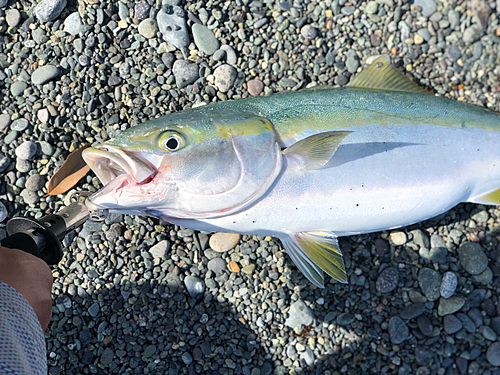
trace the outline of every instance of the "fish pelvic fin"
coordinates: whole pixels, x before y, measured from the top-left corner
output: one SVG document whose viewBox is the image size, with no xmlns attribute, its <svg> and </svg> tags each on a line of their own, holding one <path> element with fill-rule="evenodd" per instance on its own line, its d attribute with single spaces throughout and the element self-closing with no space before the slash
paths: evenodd
<svg viewBox="0 0 500 375">
<path fill-rule="evenodd" d="M 325 272 L 338 282 L 347 283 L 347 277 L 344 264 L 343 257 L 338 245 L 337 237 L 329 232 L 300 232 L 291 234 L 288 238 L 284 236 L 280 238 L 285 248 L 295 264 L 308 279 L 315 285 L 321 288 L 325 287 L 324 286 L 323 270 Z"/>
<path fill-rule="evenodd" d="M 394 68 L 393 68 L 385 57 L 379 57 L 371 64 L 359 74 L 355 77 L 353 81 L 347 85 L 351 87 L 376 89 L 392 91 L 399 91 L 417 93 L 422 94 L 433 95 L 433 93 L 426 90 L 410 80 Z"/>
<path fill-rule="evenodd" d="M 350 131 L 331 131 L 320 133 L 310 136 L 295 143 L 283 151 L 283 155 L 287 156 L 292 155 L 299 156 L 303 162 L 303 168 L 310 170 L 314 170 L 321 169 L 333 156 L 344 139 L 345 137 L 354 132 Z"/>
</svg>

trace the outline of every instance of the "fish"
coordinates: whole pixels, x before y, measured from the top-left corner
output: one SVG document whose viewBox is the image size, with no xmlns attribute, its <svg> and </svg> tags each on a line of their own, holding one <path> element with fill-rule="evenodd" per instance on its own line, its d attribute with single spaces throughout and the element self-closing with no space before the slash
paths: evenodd
<svg viewBox="0 0 500 375">
<path fill-rule="evenodd" d="M 130 128 L 111 140 L 86 149 L 82 157 L 105 186 L 87 200 L 88 209 L 157 217 L 180 226 L 197 230 L 277 237 L 295 265 L 316 287 L 323 288 L 325 273 L 340 283 L 347 283 L 347 275 L 338 237 L 388 230 L 413 224 L 441 214 L 461 202 L 497 205 L 500 201 L 500 115 L 490 110 L 433 95 L 400 73 L 383 57 L 379 57 L 344 87 L 325 87 L 215 103 L 170 114 Z"/>
</svg>

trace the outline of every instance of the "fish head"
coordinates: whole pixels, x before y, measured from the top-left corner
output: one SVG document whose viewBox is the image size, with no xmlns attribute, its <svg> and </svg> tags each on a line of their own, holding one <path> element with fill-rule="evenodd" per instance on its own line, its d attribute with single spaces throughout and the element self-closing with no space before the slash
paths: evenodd
<svg viewBox="0 0 500 375">
<path fill-rule="evenodd" d="M 86 149 L 82 156 L 86 162 L 105 186 L 87 200 L 87 205 L 91 210 L 106 209 L 116 212 L 153 215 L 176 218 L 207 218 L 224 216 L 243 209 L 257 200 L 266 193 L 281 171 L 282 165 L 281 151 L 272 125 L 267 119 L 251 114 L 234 113 L 230 111 L 218 113 L 206 109 L 198 111 L 192 110 L 183 116 L 183 112 L 157 119 L 129 129 L 112 140 Z"/>
</svg>

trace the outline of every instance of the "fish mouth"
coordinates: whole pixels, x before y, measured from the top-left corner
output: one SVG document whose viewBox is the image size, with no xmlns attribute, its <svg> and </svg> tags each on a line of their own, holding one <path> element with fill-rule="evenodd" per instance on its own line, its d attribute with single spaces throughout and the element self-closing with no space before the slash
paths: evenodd
<svg viewBox="0 0 500 375">
<path fill-rule="evenodd" d="M 111 192 L 115 192 L 128 186 L 139 185 L 148 183 L 155 177 L 157 170 L 149 161 L 133 153 L 124 150 L 118 147 L 106 144 L 102 144 L 84 150 L 82 156 L 84 160 L 94 172 L 105 187 L 88 199 L 96 203 L 97 197 L 106 195 Z"/>
</svg>

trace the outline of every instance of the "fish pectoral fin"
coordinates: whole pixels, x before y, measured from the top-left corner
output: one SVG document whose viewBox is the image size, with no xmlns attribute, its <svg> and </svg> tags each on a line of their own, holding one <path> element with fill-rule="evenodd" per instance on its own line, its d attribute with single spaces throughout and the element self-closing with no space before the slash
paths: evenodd
<svg viewBox="0 0 500 375">
<path fill-rule="evenodd" d="M 313 135 L 299 141 L 284 150 L 282 154 L 286 156 L 293 155 L 298 155 L 303 161 L 303 167 L 310 170 L 320 169 L 322 167 L 331 159 L 346 136 L 354 132 L 348 131 L 330 131 Z"/>
<path fill-rule="evenodd" d="M 426 90 L 421 87 L 407 78 L 401 73 L 391 66 L 388 60 L 384 57 L 379 57 L 358 75 L 354 79 L 348 86 L 352 87 L 378 89 L 384 90 L 409 92 L 422 94 L 433 95 L 433 93 Z"/>
<path fill-rule="evenodd" d="M 347 277 L 344 264 L 343 257 L 338 245 L 337 237 L 331 233 L 327 232 L 300 232 L 291 234 L 290 237 L 280 237 L 285 248 L 295 264 L 314 285 L 323 288 L 323 271 L 330 275 L 335 280 L 342 283 L 347 283 Z"/>
</svg>

